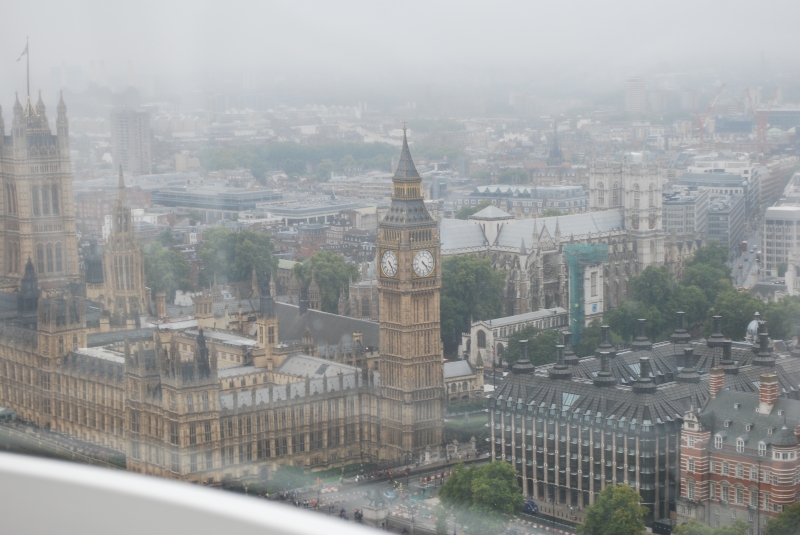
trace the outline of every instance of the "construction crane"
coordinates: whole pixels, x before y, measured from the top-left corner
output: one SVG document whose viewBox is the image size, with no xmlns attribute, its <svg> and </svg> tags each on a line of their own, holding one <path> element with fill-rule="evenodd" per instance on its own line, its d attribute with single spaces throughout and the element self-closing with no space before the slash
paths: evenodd
<svg viewBox="0 0 800 535">
<path fill-rule="evenodd" d="M 704 146 L 704 140 L 705 128 L 709 117 L 719 96 L 721 92 L 725 86 L 724 82 L 720 87 L 716 93 L 709 106 L 705 114 L 702 118 L 697 110 L 695 113 L 698 121 L 697 126 L 699 134 L 701 146 Z"/>
<path fill-rule="evenodd" d="M 766 106 L 766 110 L 758 111 L 748 89 L 745 89 L 749 102 L 750 107 L 754 118 L 754 124 L 756 128 L 757 144 L 757 149 L 759 153 L 764 154 L 766 153 L 766 130 L 768 125 L 770 114 L 777 96 L 778 87 L 775 87 L 773 94 Z"/>
</svg>

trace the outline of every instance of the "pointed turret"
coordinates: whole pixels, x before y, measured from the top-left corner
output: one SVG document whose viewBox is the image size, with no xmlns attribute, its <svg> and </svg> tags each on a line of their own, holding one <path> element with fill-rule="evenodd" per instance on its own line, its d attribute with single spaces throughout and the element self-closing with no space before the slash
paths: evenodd
<svg viewBox="0 0 800 535">
<path fill-rule="evenodd" d="M 519 254 L 522 257 L 526 257 L 527 255 L 527 251 L 525 246 L 524 239 L 521 239 L 521 242 Z"/>
<path fill-rule="evenodd" d="M 60 96 L 57 108 L 57 114 L 56 129 L 60 144 L 62 149 L 68 150 L 69 125 L 67 117 L 67 109 L 63 99 L 63 92 L 60 92 Z"/>
<path fill-rule="evenodd" d="M 39 293 L 38 282 L 33 263 L 30 257 L 29 257 L 25 267 L 24 275 L 21 281 L 21 285 L 20 292 L 17 296 L 17 303 L 18 315 L 23 327 L 30 329 L 36 329 L 38 317 L 38 309 Z"/>
<path fill-rule="evenodd" d="M 260 294 L 257 277 L 256 269 L 253 267 L 251 275 L 251 293 L 250 298 L 259 298 Z"/>
<path fill-rule="evenodd" d="M 554 237 L 556 240 L 560 240 L 561 234 L 560 227 L 559 218 L 560 217 L 556 216 L 556 222 L 555 226 Z"/>
<path fill-rule="evenodd" d="M 420 176 L 411 157 L 408 145 L 405 124 L 403 130 L 403 142 L 401 154 L 397 169 L 395 170 L 394 179 L 419 179 Z"/>
<path fill-rule="evenodd" d="M 23 113 L 23 108 L 18 97 L 18 92 L 15 92 L 15 103 L 13 107 L 13 111 L 15 119 L 17 118 L 21 118 L 21 117 Z"/>
<path fill-rule="evenodd" d="M 35 110 L 36 110 L 36 114 L 41 117 L 45 117 L 46 108 L 41 95 L 41 90 L 39 90 L 38 95 L 38 99 Z"/>
</svg>

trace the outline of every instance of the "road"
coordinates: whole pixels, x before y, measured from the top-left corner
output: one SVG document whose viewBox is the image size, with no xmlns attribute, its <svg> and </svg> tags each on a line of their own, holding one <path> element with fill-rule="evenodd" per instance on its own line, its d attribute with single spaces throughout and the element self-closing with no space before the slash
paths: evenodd
<svg viewBox="0 0 800 535">
<path fill-rule="evenodd" d="M 761 250 L 761 238 L 759 230 L 757 229 L 746 237 L 748 244 L 748 248 L 747 253 L 737 249 L 732 253 L 729 265 L 731 267 L 734 285 L 739 288 L 749 287 L 753 285 L 754 281 L 760 279 L 759 265 L 756 261 L 756 252 Z M 755 245 L 755 250 L 752 249 Z"/>
<path fill-rule="evenodd" d="M 387 480 L 361 482 L 357 485 L 345 485 L 332 492 L 322 493 L 315 491 L 305 492 L 297 495 L 302 508 L 305 500 L 319 499 L 321 505 L 317 511 L 309 506 L 309 514 L 320 514 L 338 517 L 343 508 L 346 512 L 348 521 L 353 521 L 353 514 L 356 509 L 360 509 L 368 503 L 367 496 L 394 490 L 393 485 Z M 413 515 L 414 524 L 420 533 L 435 533 L 434 521 L 430 517 L 432 512 L 430 500 L 425 500 L 417 502 L 399 497 L 390 501 L 390 511 L 392 522 L 392 528 L 400 526 L 404 523 L 410 526 L 409 516 Z M 412 492 L 419 492 L 427 485 L 420 483 L 420 478 L 432 479 L 435 475 L 440 477 L 430 486 L 437 487 L 447 479 L 440 476 L 450 471 L 450 467 L 441 467 L 434 469 L 427 469 L 423 467 L 412 471 L 408 478 L 404 475 L 396 478 L 404 490 L 409 486 Z M 517 520 L 508 526 L 510 530 L 535 535 L 542 535 L 553 532 L 544 530 Z M 544 523 L 535 517 L 525 516 L 521 520 Z M 448 534 L 458 527 L 448 520 Z M 285 501 L 288 508 L 294 505 L 289 501 Z M 488 460 L 475 462 L 483 465 Z M 428 491 L 435 492 L 435 488 Z M 402 531 L 401 527 L 396 531 Z"/>
</svg>

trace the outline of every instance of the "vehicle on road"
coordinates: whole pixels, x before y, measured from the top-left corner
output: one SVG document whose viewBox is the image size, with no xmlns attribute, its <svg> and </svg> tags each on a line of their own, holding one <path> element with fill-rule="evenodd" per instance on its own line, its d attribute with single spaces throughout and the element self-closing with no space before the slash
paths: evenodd
<svg viewBox="0 0 800 535">
<path fill-rule="evenodd" d="M 530 499 L 526 499 L 523 504 L 522 511 L 524 513 L 530 514 L 534 515 L 539 513 L 539 509 L 535 502 Z"/>
<path fill-rule="evenodd" d="M 384 490 L 383 493 L 384 498 L 391 501 L 396 499 L 397 498 L 397 494 L 392 490 Z"/>
</svg>

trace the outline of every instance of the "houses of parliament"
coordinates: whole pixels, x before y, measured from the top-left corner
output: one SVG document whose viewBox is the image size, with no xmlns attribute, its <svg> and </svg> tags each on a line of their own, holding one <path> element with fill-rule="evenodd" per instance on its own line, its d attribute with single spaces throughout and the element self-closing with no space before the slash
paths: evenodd
<svg viewBox="0 0 800 535">
<path fill-rule="evenodd" d="M 0 310 L 0 404 L 16 411 L 20 419 L 45 429 L 124 453 L 128 470 L 207 484 L 261 482 L 283 464 L 317 470 L 352 463 L 432 460 L 442 455 L 444 394 L 438 299 L 441 285 L 440 242 L 436 224 L 423 205 L 421 182 L 405 140 L 395 177 L 391 208 L 378 233 L 380 319 L 379 324 L 325 313 L 307 306 L 312 296 L 302 294 L 299 306 L 277 302 L 274 282 L 268 273 L 253 273 L 248 295 L 226 298 L 217 285 L 194 296 L 194 314 L 186 320 L 161 292 L 153 296 L 145 285 L 142 250 L 135 236 L 121 170 L 111 235 L 100 253 L 95 246 L 79 267 L 71 179 L 67 110 L 62 98 L 57 107 L 56 132 L 52 134 L 41 95 L 37 103 L 16 101 L 8 132 L 0 109 L 0 180 L 2 184 Z"/>
</svg>

